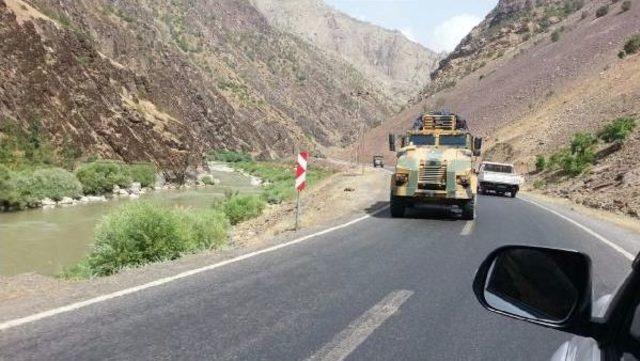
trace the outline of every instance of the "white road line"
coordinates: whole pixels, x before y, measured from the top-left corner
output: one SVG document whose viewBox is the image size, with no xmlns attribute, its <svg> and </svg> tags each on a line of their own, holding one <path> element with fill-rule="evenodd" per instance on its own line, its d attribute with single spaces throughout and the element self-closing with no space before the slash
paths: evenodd
<svg viewBox="0 0 640 361">
<path fill-rule="evenodd" d="M 475 223 L 475 221 L 467 221 L 464 228 L 463 229 L 460 234 L 462 236 L 469 236 L 473 231 Z"/>
<path fill-rule="evenodd" d="M 635 259 L 635 256 L 618 245 L 612 241 L 584 225 L 554 210 L 548 207 L 531 200 L 520 198 L 522 200 L 528 203 L 532 204 L 549 212 L 569 222 L 604 243 L 612 248 L 627 258 L 632 261 Z"/>
<path fill-rule="evenodd" d="M 93 304 L 104 302 L 113 299 L 138 292 L 192 276 L 261 255 L 274 252 L 281 249 L 306 241 L 313 238 L 346 228 L 385 211 L 389 207 L 385 207 L 375 212 L 334 227 L 284 243 L 214 264 L 207 266 L 183 272 L 173 276 L 168 277 L 133 287 L 63 306 L 24 317 L 11 320 L 0 323 L 0 331 L 5 331 L 12 328 L 61 314 L 77 310 Z"/>
<path fill-rule="evenodd" d="M 414 293 L 413 291 L 403 290 L 393 291 L 359 318 L 349 324 L 348 327 L 339 333 L 327 344 L 307 360 L 310 361 L 341 361 L 345 359 L 377 329 L 390 317 L 395 314 L 398 310 Z"/>
</svg>

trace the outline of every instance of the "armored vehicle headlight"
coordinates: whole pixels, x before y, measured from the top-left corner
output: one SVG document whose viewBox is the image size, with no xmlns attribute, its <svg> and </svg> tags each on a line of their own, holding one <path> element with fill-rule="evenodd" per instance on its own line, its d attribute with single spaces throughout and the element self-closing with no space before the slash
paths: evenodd
<svg viewBox="0 0 640 361">
<path fill-rule="evenodd" d="M 400 186 L 405 184 L 408 183 L 408 178 L 409 178 L 407 174 L 398 173 L 394 175 L 395 181 L 395 182 L 397 186 Z"/>
</svg>

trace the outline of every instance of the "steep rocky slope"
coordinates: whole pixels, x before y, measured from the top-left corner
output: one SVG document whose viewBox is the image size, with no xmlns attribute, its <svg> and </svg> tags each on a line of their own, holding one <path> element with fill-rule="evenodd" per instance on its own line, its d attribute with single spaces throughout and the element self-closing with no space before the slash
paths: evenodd
<svg viewBox="0 0 640 361">
<path fill-rule="evenodd" d="M 640 6 L 636 2 L 626 13 L 621 10 L 621 2 L 612 3 L 607 0 L 587 1 L 578 9 L 573 1 L 535 1 L 503 0 L 439 67 L 433 74 L 434 84 L 425 90 L 416 103 L 393 120 L 371 131 L 367 136 L 368 154 L 384 151 L 386 133 L 405 130 L 414 116 L 421 111 L 445 108 L 466 115 L 474 132 L 488 138 L 486 159 L 514 161 L 522 171 L 531 173 L 529 185 L 538 177 L 533 173 L 536 154 L 548 155 L 567 145 L 576 132 L 594 132 L 617 117 L 626 116 L 638 117 L 640 110 L 640 57 L 635 55 L 620 59 L 618 55 L 628 38 L 640 33 Z M 593 206 L 621 212 L 636 216 L 640 209 L 640 181 L 636 175 L 640 166 L 640 151 L 637 147 L 637 129 L 620 151 L 599 161 L 592 169 L 577 177 L 559 178 L 557 184 L 545 186 L 547 191 Z M 609 11 L 605 16 L 596 17 L 597 8 L 609 4 Z"/>
<path fill-rule="evenodd" d="M 243 149 L 264 157 L 289 154 L 295 145 L 321 149 L 326 146 L 345 144 L 354 138 L 361 123 L 379 122 L 389 115 L 392 103 L 380 90 L 350 65 L 326 57 L 321 50 L 300 39 L 273 28 L 255 8 L 243 0 L 156 1 L 140 0 L 117 2 L 105 0 L 70 1 L 42 0 L 0 0 L 0 125 L 15 124 L 24 128 L 36 122 L 56 145 L 73 144 L 85 153 L 131 160 L 153 160 L 167 167 L 198 161 L 202 153 L 213 148 Z M 360 113 L 357 104 L 348 94 L 354 90 L 368 90 L 371 95 L 362 99 Z"/>
<path fill-rule="evenodd" d="M 328 6 L 321 0 L 251 0 L 262 13 L 274 24 L 284 30 L 297 34 L 340 59 L 344 59 L 366 75 L 383 85 L 388 92 L 402 104 L 407 100 L 415 96 L 419 90 L 429 82 L 429 73 L 437 67 L 440 55 L 408 39 L 398 31 L 390 31 L 371 24 L 354 19 Z"/>
</svg>

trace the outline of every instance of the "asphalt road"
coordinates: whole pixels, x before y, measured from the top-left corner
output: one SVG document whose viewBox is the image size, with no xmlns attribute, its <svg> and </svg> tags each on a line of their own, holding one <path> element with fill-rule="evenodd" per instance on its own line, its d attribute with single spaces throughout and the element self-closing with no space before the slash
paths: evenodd
<svg viewBox="0 0 640 361">
<path fill-rule="evenodd" d="M 407 219 L 393 219 L 385 212 L 345 228 L 290 246 L 170 283 L 0 332 L 0 358 L 10 360 L 308 360 L 548 360 L 558 346 L 570 337 L 566 334 L 507 319 L 487 312 L 476 302 L 470 287 L 475 269 L 490 251 L 504 244 L 546 245 L 575 249 L 589 253 L 594 260 L 595 297 L 612 292 L 625 276 L 631 262 L 619 253 L 565 220 L 522 200 L 483 196 L 479 201 L 479 219 L 472 224 L 432 211 L 412 211 Z"/>
</svg>

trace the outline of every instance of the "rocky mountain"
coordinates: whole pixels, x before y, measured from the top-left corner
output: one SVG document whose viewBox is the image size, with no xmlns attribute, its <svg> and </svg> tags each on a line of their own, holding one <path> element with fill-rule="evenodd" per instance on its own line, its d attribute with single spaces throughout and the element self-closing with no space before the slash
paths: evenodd
<svg viewBox="0 0 640 361">
<path fill-rule="evenodd" d="M 174 166 L 199 160 L 203 152 L 213 149 L 245 150 L 266 158 L 290 153 L 296 145 L 321 150 L 325 147 L 347 144 L 356 137 L 360 125 L 380 122 L 391 114 L 393 101 L 375 84 L 349 64 L 326 56 L 323 51 L 303 40 L 275 28 L 246 0 L 141 0 L 123 1 L 101 0 L 74 1 L 60 0 L 0 0 L 0 136 L 8 137 L 12 126 L 26 128 L 35 124 L 57 146 L 71 144 L 83 153 L 127 160 L 152 160 L 163 166 Z M 370 93 L 358 101 L 349 95 L 356 89 Z"/>
<path fill-rule="evenodd" d="M 391 31 L 350 17 L 325 4 L 322 0 L 251 0 L 272 24 L 284 30 L 298 35 L 331 54 L 336 58 L 345 60 L 361 72 L 382 85 L 394 99 L 403 105 L 409 99 L 414 97 L 429 81 L 429 73 L 435 69 L 441 56 L 415 42 L 408 39 L 398 31 Z"/>
<path fill-rule="evenodd" d="M 634 1 L 629 2 L 604 0 L 580 1 L 564 0 L 501 0 L 495 8 L 432 73 L 433 81 L 411 107 L 390 121 L 371 131 L 366 138 L 369 154 L 384 152 L 386 133 L 404 131 L 418 112 L 444 108 L 466 115 L 474 132 L 488 138 L 485 158 L 515 162 L 520 170 L 528 174 L 528 186 L 535 184 L 540 190 L 571 199 L 577 202 L 638 217 L 640 210 L 640 152 L 638 148 L 640 132 L 637 128 L 615 152 L 598 158 L 595 165 L 579 176 L 567 177 L 560 174 L 550 179 L 542 178 L 536 173 L 534 164 L 538 155 L 547 156 L 567 147 L 577 132 L 595 133 L 605 125 L 620 117 L 636 118 L 640 123 L 640 55 L 632 54 L 623 57 L 621 52 L 630 39 L 640 34 L 640 4 Z"/>
</svg>

